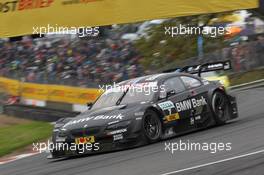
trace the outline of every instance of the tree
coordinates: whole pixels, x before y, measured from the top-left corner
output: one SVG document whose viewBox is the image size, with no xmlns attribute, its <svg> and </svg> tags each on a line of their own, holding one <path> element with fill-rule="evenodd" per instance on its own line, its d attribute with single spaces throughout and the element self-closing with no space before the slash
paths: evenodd
<svg viewBox="0 0 264 175">
<path fill-rule="evenodd" d="M 202 29 L 210 24 L 212 26 L 216 25 L 212 21 L 216 19 L 221 18 L 225 15 L 229 15 L 233 13 L 228 13 L 214 14 L 210 14 L 195 16 L 175 18 L 173 19 L 167 20 L 163 23 L 159 25 L 154 26 L 147 31 L 147 36 L 140 38 L 135 44 L 140 53 L 144 56 L 141 62 L 144 67 L 149 70 L 153 70 L 171 66 L 176 64 L 182 60 L 192 57 L 197 57 L 197 39 L 200 34 L 198 32 L 190 34 L 184 35 L 177 35 L 173 36 L 166 34 L 166 29 L 178 26 L 179 29 L 180 26 L 190 27 L 194 27 Z M 203 34 L 204 42 L 204 51 L 205 53 L 213 51 L 219 49 L 223 48 L 224 44 L 224 37 L 219 35 L 214 38 Z M 219 20 L 215 20 L 219 22 Z"/>
</svg>

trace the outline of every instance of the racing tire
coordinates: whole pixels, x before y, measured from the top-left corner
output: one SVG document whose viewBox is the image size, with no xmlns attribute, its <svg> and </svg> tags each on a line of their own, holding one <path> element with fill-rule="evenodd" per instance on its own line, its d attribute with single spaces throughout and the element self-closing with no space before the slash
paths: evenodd
<svg viewBox="0 0 264 175">
<path fill-rule="evenodd" d="M 148 142 L 146 143 L 154 143 L 160 140 L 162 133 L 162 126 L 161 121 L 157 113 L 151 110 L 149 110 L 145 112 L 142 122 L 142 128 L 144 140 Z"/>
<path fill-rule="evenodd" d="M 222 92 L 218 91 L 217 91 L 213 93 L 211 104 L 212 106 L 213 114 L 215 121 L 217 125 L 222 125 L 226 123 L 226 122 L 230 117 L 230 108 L 229 101 L 227 95 Z"/>
</svg>

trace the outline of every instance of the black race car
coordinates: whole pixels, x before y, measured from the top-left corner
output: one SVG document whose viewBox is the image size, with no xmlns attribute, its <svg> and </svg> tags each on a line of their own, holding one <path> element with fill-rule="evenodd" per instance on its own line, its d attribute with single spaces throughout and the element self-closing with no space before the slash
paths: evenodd
<svg viewBox="0 0 264 175">
<path fill-rule="evenodd" d="M 106 90 L 94 103 L 89 105 L 90 109 L 74 118 L 67 118 L 59 120 L 55 126 L 52 139 L 53 145 L 50 158 L 56 158 L 81 154 L 120 149 L 156 142 L 160 140 L 214 125 L 222 125 L 227 121 L 238 117 L 237 107 L 235 97 L 229 95 L 221 83 L 213 81 L 208 81 L 189 73 L 194 73 L 199 75 L 203 72 L 213 71 L 223 69 L 230 69 L 230 64 L 227 62 L 220 62 L 185 68 L 176 72 L 173 70 L 158 74 L 141 77 L 125 81 L 120 83 L 115 87 Z"/>
</svg>

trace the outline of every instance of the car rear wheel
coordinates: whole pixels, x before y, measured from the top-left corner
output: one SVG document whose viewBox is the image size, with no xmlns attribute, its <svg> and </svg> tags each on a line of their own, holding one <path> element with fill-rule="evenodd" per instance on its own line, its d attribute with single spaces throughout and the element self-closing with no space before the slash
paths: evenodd
<svg viewBox="0 0 264 175">
<path fill-rule="evenodd" d="M 227 96 L 224 93 L 216 91 L 213 95 L 212 100 L 212 107 L 214 115 L 215 120 L 217 125 L 220 125 L 225 124 L 225 123 L 228 119 L 230 114 L 230 110 L 229 103 Z"/>
<path fill-rule="evenodd" d="M 156 142 L 160 139 L 162 131 L 162 127 L 161 122 L 156 112 L 152 111 L 147 111 L 144 116 L 143 119 L 143 124 L 142 126 L 143 134 L 147 141 L 151 143 Z"/>
</svg>

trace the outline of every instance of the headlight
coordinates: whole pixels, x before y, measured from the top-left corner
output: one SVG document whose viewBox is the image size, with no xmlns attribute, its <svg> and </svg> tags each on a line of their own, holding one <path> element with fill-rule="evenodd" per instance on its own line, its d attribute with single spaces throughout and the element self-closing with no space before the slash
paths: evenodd
<svg viewBox="0 0 264 175">
<path fill-rule="evenodd" d="M 115 130 L 125 128 L 132 122 L 130 121 L 122 121 L 118 123 L 117 123 L 107 126 L 106 130 Z"/>
<path fill-rule="evenodd" d="M 63 123 L 56 123 L 54 127 L 54 129 L 56 129 L 60 128 L 65 124 Z"/>
</svg>

